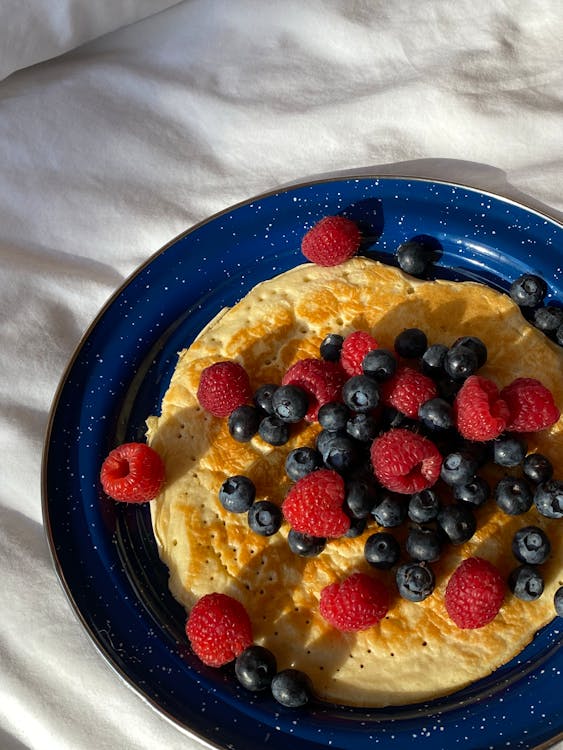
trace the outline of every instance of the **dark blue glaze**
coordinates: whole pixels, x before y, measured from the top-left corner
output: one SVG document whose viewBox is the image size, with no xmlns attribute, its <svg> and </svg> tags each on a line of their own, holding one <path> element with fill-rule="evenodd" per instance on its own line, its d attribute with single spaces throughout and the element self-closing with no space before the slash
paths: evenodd
<svg viewBox="0 0 563 750">
<path fill-rule="evenodd" d="M 291 188 L 244 203 L 197 226 L 155 255 L 129 279 L 97 317 L 66 371 L 54 405 L 44 459 L 44 519 L 55 566 L 76 613 L 101 652 L 122 678 L 178 727 L 218 747 L 255 750 L 286 748 L 289 742 L 297 750 L 320 748 L 402 748 L 411 744 L 430 750 L 460 747 L 469 750 L 503 747 L 532 748 L 563 732 L 561 620 L 555 619 L 518 658 L 464 691 L 430 703 L 391 709 L 364 709 L 318 704 L 304 710 L 286 710 L 267 697 L 256 697 L 237 685 L 230 668 L 215 670 L 204 667 L 191 654 L 184 635 L 184 613 L 167 591 L 167 573 L 159 560 L 152 537 L 148 508 L 109 503 L 103 498 L 98 481 L 99 466 L 110 448 L 125 440 L 143 439 L 145 415 L 157 412 L 176 362 L 176 355 L 222 307 L 233 304 L 254 285 L 303 261 L 299 248 L 303 232 L 326 214 L 342 213 L 356 219 L 369 239 L 362 250 L 372 257 L 394 263 L 393 254 L 399 244 L 421 233 L 437 238 L 443 251 L 433 276 L 479 280 L 504 291 L 519 274 L 529 270 L 547 279 L 550 297 L 563 301 L 563 227 L 549 218 L 504 199 L 456 185 L 404 178 L 363 178 L 320 182 Z"/>
</svg>

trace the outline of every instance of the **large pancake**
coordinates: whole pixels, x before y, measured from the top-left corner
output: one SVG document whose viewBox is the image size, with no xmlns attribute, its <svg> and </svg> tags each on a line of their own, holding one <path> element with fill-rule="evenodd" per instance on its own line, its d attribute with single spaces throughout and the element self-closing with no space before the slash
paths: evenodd
<svg viewBox="0 0 563 750">
<path fill-rule="evenodd" d="M 188 611 L 198 597 L 213 591 L 227 592 L 244 602 L 252 621 L 256 640 L 274 651 L 280 668 L 294 666 L 308 672 L 320 697 L 344 704 L 375 706 L 407 704 L 447 694 L 489 674 L 517 654 L 554 615 L 553 593 L 563 582 L 563 523 L 540 517 L 534 509 L 516 518 L 498 511 L 493 500 L 478 510 L 478 531 L 470 541 L 458 547 L 449 546 L 434 567 L 437 583 L 434 593 L 420 604 L 394 597 L 387 617 L 377 626 L 354 635 L 337 632 L 317 612 L 320 590 L 357 569 L 380 577 L 395 589 L 393 573 L 373 571 L 362 557 L 365 539 L 378 528 L 374 521 L 360 538 L 331 541 L 318 558 L 304 559 L 289 551 L 286 523 L 275 536 L 264 538 L 250 531 L 245 515 L 224 512 L 217 496 L 220 485 L 230 475 L 247 474 L 257 485 L 257 498 L 281 503 L 289 485 L 284 472 L 285 455 L 294 447 L 312 442 L 319 425 L 309 425 L 296 432 L 287 445 L 273 449 L 256 436 L 249 444 L 236 443 L 229 435 L 226 420 L 215 419 L 200 408 L 195 395 L 202 369 L 218 360 L 233 359 L 242 363 L 250 374 L 253 387 L 280 380 L 284 371 L 299 358 L 318 355 L 319 344 L 328 332 L 371 331 L 382 346 L 392 348 L 395 336 L 406 327 L 422 327 L 431 343 L 451 344 L 459 335 L 478 335 L 489 349 L 489 360 L 481 372 L 502 387 L 518 376 L 539 378 L 552 391 L 560 409 L 563 405 L 563 351 L 527 323 L 509 297 L 477 283 L 423 282 L 383 264 L 359 257 L 331 269 L 305 264 L 257 286 L 233 308 L 222 312 L 180 356 L 159 416 L 148 419 L 148 440 L 166 462 L 167 486 L 151 506 L 155 534 L 161 557 L 170 570 L 170 590 Z M 450 574 L 462 558 L 479 554 L 496 564 L 505 576 L 517 565 L 510 548 L 514 530 L 530 523 L 546 528 L 554 549 L 544 566 L 545 592 L 539 600 L 525 603 L 508 593 L 499 615 L 489 624 L 478 630 L 459 630 L 447 616 L 442 597 Z M 529 437 L 529 450 L 547 454 L 557 467 L 563 467 L 563 419 L 549 429 Z"/>
</svg>

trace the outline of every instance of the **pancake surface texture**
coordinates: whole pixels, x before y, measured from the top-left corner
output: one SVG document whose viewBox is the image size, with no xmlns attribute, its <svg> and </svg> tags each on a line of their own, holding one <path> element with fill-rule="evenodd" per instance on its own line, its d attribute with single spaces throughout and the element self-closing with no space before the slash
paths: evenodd
<svg viewBox="0 0 563 750">
<path fill-rule="evenodd" d="M 218 590 L 240 599 L 249 612 L 256 641 L 273 650 L 280 669 L 291 666 L 307 671 L 320 698 L 339 703 L 369 706 L 403 705 L 446 695 L 487 675 L 516 655 L 554 615 L 553 593 L 563 582 L 563 522 L 541 517 L 534 508 L 521 516 L 508 516 L 498 510 L 493 498 L 476 511 L 478 530 L 463 546 L 446 545 L 439 562 L 431 564 L 436 576 L 436 591 L 419 604 L 407 601 L 397 595 L 393 571 L 374 571 L 363 558 L 365 539 L 380 528 L 373 520 L 360 537 L 331 540 L 318 558 L 302 558 L 289 551 L 286 524 L 272 537 L 263 537 L 249 530 L 246 514 L 227 513 L 218 500 L 218 489 L 227 477 L 243 473 L 255 482 L 258 500 L 266 499 L 280 505 L 290 485 L 284 470 L 285 457 L 292 448 L 313 444 L 320 425 L 302 423 L 285 446 L 274 448 L 255 436 L 250 443 L 238 443 L 230 437 L 226 419 L 217 419 L 200 409 L 196 395 L 201 370 L 219 360 L 233 359 L 245 366 L 254 389 L 265 383 L 279 383 L 287 368 L 302 357 L 319 357 L 319 345 L 328 332 L 345 335 L 359 329 L 372 332 L 381 347 L 392 349 L 395 336 L 407 327 L 422 328 L 431 343 L 451 344 L 461 335 L 479 336 L 488 347 L 489 359 L 479 372 L 503 387 L 518 377 L 537 377 L 551 390 L 560 409 L 563 405 L 563 351 L 525 321 L 519 309 L 507 296 L 474 282 L 420 281 L 375 261 L 359 257 L 329 269 L 306 263 L 257 286 L 241 301 L 215 318 L 188 349 L 182 351 L 159 415 L 148 419 L 148 441 L 165 460 L 167 483 L 151 507 L 154 531 L 162 560 L 169 567 L 171 592 L 188 610 L 201 595 Z M 547 530 L 553 553 L 541 568 L 545 581 L 544 595 L 535 602 L 523 602 L 508 592 L 498 615 L 491 623 L 477 630 L 461 630 L 449 619 L 442 600 L 447 581 L 460 561 L 475 554 L 493 562 L 505 578 L 518 564 L 510 549 L 515 530 L 532 523 Z M 325 622 L 318 611 L 320 591 L 327 585 L 359 570 L 385 581 L 393 595 L 389 612 L 377 626 L 358 633 L 340 633 Z M 554 462 L 556 478 L 563 467 L 563 419 L 549 429 L 527 436 L 528 450 L 542 452 Z M 491 483 L 505 472 L 498 467 L 488 469 Z"/>
</svg>

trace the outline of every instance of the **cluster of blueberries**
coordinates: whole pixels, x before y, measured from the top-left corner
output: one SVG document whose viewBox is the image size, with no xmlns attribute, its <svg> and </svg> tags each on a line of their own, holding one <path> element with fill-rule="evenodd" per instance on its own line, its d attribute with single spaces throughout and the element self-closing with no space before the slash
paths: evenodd
<svg viewBox="0 0 563 750">
<path fill-rule="evenodd" d="M 396 567 L 396 582 L 400 595 L 411 601 L 422 601 L 434 591 L 435 579 L 431 564 L 439 559 L 444 543 L 461 544 L 472 537 L 477 527 L 475 511 L 492 496 L 500 509 L 509 515 L 521 515 L 535 505 L 540 514 L 550 518 L 563 518 L 563 482 L 553 479 L 553 466 L 545 455 L 528 453 L 525 441 L 519 436 L 509 433 L 485 445 L 464 441 L 454 428 L 452 402 L 463 381 L 487 361 L 487 348 L 478 337 L 461 337 L 449 348 L 440 344 L 429 345 L 425 333 L 417 328 L 402 331 L 393 342 L 396 354 L 384 349 L 373 350 L 363 359 L 363 374 L 348 378 L 342 390 L 342 401 L 325 403 L 318 411 L 319 432 L 314 446 L 301 446 L 288 452 L 284 470 L 293 482 L 320 468 L 331 468 L 345 477 L 346 489 L 344 508 L 351 520 L 348 537 L 360 536 L 372 518 L 382 529 L 367 537 L 363 554 L 370 565 L 383 570 Z M 453 502 L 443 503 L 435 487 L 408 497 L 383 490 L 376 483 L 369 458 L 369 447 L 376 436 L 394 427 L 405 427 L 429 435 L 444 455 L 441 471 L 442 489 L 448 488 Z M 258 431 L 266 441 L 281 446 L 289 439 L 291 426 L 303 420 L 310 406 L 306 392 L 297 386 L 267 384 L 257 390 L 253 406 L 245 405 L 234 411 L 229 418 L 229 431 L 236 440 L 247 441 Z M 374 416 L 380 397 L 379 384 L 394 375 L 398 356 L 411 360 L 418 359 L 422 370 L 438 383 L 440 396 L 424 403 L 417 420 L 409 419 L 395 409 L 384 407 Z M 230 512 L 247 513 L 249 526 L 256 533 L 268 536 L 278 532 L 284 519 L 279 506 L 267 500 L 256 501 L 256 488 L 249 477 L 238 475 L 227 478 L 220 489 L 219 500 Z M 516 595 L 529 601 L 543 593 L 543 582 L 538 565 L 548 557 L 551 544 L 538 526 L 529 526 L 519 531 L 513 542 L 514 555 L 521 564 L 510 576 L 509 584 Z M 328 540 L 289 530 L 288 545 L 296 555 L 311 557 L 321 554 Z M 329 334 L 319 347 L 322 359 L 337 361 L 344 340 L 339 334 Z M 506 473 L 493 488 L 478 471 L 489 460 L 506 471 L 520 467 L 520 472 Z M 404 547 L 410 560 L 400 566 L 401 546 L 390 529 L 402 526 L 408 519 L 410 523 Z M 275 434 L 259 429 L 266 419 Z"/>
</svg>

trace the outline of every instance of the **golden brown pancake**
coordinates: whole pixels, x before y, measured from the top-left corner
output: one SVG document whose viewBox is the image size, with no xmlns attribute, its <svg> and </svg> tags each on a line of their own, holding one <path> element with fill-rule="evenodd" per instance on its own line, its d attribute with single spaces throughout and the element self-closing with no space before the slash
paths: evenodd
<svg viewBox="0 0 563 750">
<path fill-rule="evenodd" d="M 319 425 L 309 424 L 296 430 L 287 445 L 273 448 L 256 436 L 249 444 L 238 443 L 229 436 L 227 421 L 210 416 L 200 408 L 195 396 L 201 371 L 217 360 L 234 359 L 247 368 L 253 387 L 280 380 L 286 369 L 298 359 L 318 355 L 320 342 L 330 332 L 370 331 L 382 346 L 392 349 L 395 336 L 407 327 L 424 329 L 430 342 L 449 345 L 461 335 L 478 335 L 488 347 L 490 357 L 481 372 L 502 387 L 517 377 L 537 377 L 551 390 L 560 409 L 563 404 L 563 351 L 525 321 L 511 298 L 474 282 L 419 281 L 383 264 L 358 257 L 332 268 L 304 264 L 255 287 L 245 298 L 212 321 L 189 348 L 181 352 L 159 416 L 148 419 L 148 440 L 166 461 L 166 486 L 151 506 L 155 536 L 161 557 L 170 570 L 170 590 L 188 611 L 199 597 L 214 590 L 228 593 L 243 602 L 249 612 L 256 640 L 274 651 L 280 669 L 291 666 L 307 671 L 319 696 L 332 702 L 369 706 L 401 705 L 446 695 L 485 676 L 515 656 L 554 615 L 553 594 L 563 582 L 563 522 L 543 518 L 533 509 L 521 516 L 505 516 L 492 500 L 477 510 L 478 530 L 471 540 L 460 546 L 448 546 L 434 569 L 437 583 L 434 593 L 421 603 L 408 602 L 394 593 L 388 615 L 376 626 L 358 633 L 342 633 L 329 626 L 318 613 L 321 588 L 358 570 L 380 578 L 395 592 L 394 572 L 376 571 L 364 561 L 364 542 L 379 527 L 372 522 L 361 536 L 330 541 L 318 558 L 302 558 L 289 551 L 286 524 L 271 538 L 251 532 L 245 516 L 226 512 L 218 501 L 218 490 L 226 477 L 244 473 L 256 483 L 257 497 L 280 504 L 290 484 L 284 472 L 285 457 L 292 448 L 313 443 Z M 496 564 L 505 578 L 517 564 L 510 548 L 515 529 L 532 524 L 545 528 L 553 545 L 550 558 L 541 568 L 545 581 L 544 595 L 535 602 L 523 602 L 508 592 L 497 618 L 483 628 L 463 631 L 450 621 L 442 600 L 449 576 L 462 559 L 478 554 Z M 549 429 L 529 436 L 528 449 L 546 454 L 558 468 L 563 466 L 563 419 Z M 492 481 L 502 473 L 497 469 L 490 477 Z"/>
</svg>

